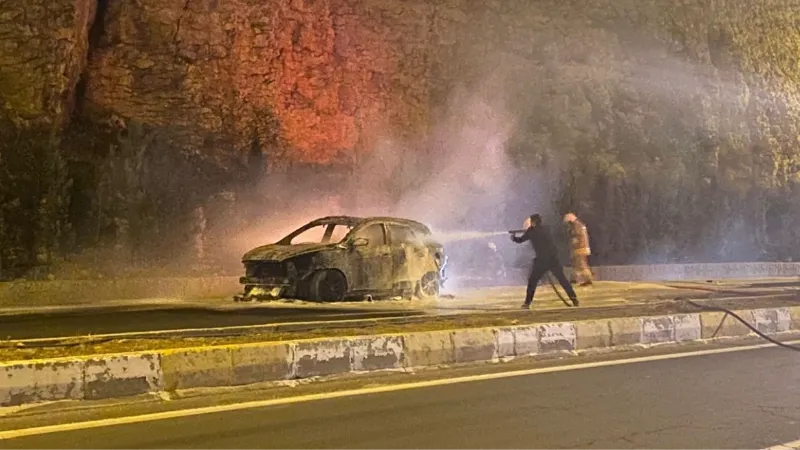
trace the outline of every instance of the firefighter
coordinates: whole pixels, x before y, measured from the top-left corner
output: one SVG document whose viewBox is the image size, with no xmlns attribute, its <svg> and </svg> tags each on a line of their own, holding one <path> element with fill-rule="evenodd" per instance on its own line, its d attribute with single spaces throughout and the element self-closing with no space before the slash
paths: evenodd
<svg viewBox="0 0 800 450">
<path fill-rule="evenodd" d="M 532 214 L 524 223 L 525 232 L 520 238 L 512 233 L 511 240 L 518 244 L 529 240 L 536 254 L 531 270 L 528 282 L 526 296 L 522 308 L 530 309 L 537 286 L 541 279 L 548 271 L 555 275 L 575 307 L 580 306 L 576 294 L 565 274 L 558 257 L 556 247 L 548 228 L 542 224 L 542 220 L 539 214 Z"/>
<path fill-rule="evenodd" d="M 588 258 L 591 253 L 590 248 L 588 231 L 586 225 L 573 213 L 569 213 L 564 216 L 564 221 L 568 227 L 570 239 L 571 260 L 573 271 L 573 278 L 572 283 L 576 284 L 580 281 L 580 286 L 589 286 L 593 284 L 593 275 L 588 262 Z"/>
</svg>

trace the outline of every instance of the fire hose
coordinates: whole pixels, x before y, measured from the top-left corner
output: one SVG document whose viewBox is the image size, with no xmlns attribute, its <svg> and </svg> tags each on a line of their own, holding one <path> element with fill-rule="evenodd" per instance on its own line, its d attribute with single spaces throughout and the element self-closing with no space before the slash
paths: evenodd
<svg viewBox="0 0 800 450">
<path fill-rule="evenodd" d="M 729 315 L 741 323 L 761 338 L 771 343 L 780 347 L 796 351 L 800 351 L 800 347 L 781 342 L 769 336 L 762 332 L 734 312 L 729 309 L 715 306 L 703 305 L 687 299 L 683 299 L 684 302 L 691 306 L 704 311 L 723 312 L 727 316 Z M 719 326 L 722 327 L 722 321 Z M 716 330 L 714 334 L 716 335 Z"/>
<path fill-rule="evenodd" d="M 682 299 L 683 302 L 693 307 L 704 311 L 719 312 L 725 313 L 724 322 L 725 317 L 730 316 L 742 324 L 759 337 L 777 346 L 787 349 L 800 352 L 800 347 L 779 341 L 762 332 L 756 327 L 730 309 L 717 306 L 712 306 L 700 304 L 688 299 Z M 561 294 L 554 282 L 551 274 L 548 274 L 548 280 L 553 290 L 562 302 L 567 306 L 572 306 Z M 722 321 L 717 330 L 722 326 Z M 716 335 L 716 330 L 714 334 Z"/>
<path fill-rule="evenodd" d="M 705 311 L 721 312 L 725 313 L 725 317 L 730 316 L 742 324 L 758 336 L 763 339 L 777 346 L 791 350 L 800 352 L 800 347 L 785 343 L 777 340 L 760 331 L 757 327 L 751 324 L 731 310 L 726 308 L 715 306 L 703 305 L 687 299 L 682 299 L 685 303 L 695 308 Z M 553 280 L 553 276 L 548 271 L 548 281 L 553 290 L 561 301 L 568 307 L 572 306 L 557 288 Z M 527 230 L 509 230 L 508 233 L 514 235 L 525 232 Z M 720 327 L 723 325 L 720 322 Z"/>
<path fill-rule="evenodd" d="M 552 274 L 548 273 L 548 280 L 553 290 L 561 301 L 568 307 L 572 307 L 573 305 L 563 296 L 562 296 L 560 292 L 554 283 Z"/>
</svg>

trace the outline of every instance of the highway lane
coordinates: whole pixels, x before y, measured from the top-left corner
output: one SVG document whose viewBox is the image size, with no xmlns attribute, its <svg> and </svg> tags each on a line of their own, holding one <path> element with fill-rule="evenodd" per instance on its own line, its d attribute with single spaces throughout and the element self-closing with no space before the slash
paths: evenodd
<svg viewBox="0 0 800 450">
<path fill-rule="evenodd" d="M 0 316 L 0 338 L 13 340 L 186 329 L 259 325 L 276 323 L 332 321 L 393 317 L 427 314 L 443 315 L 519 311 L 519 305 L 524 295 L 524 286 L 506 286 L 496 288 L 462 289 L 455 295 L 445 295 L 436 301 L 404 301 L 346 302 L 335 304 L 294 303 L 288 302 L 236 303 L 229 299 L 174 299 L 170 301 L 146 300 L 81 308 L 58 310 L 31 310 L 7 311 Z M 701 299 L 709 297 L 709 293 L 695 288 L 677 289 L 652 284 L 598 282 L 593 288 L 577 288 L 584 308 L 616 307 L 654 302 L 680 297 Z M 541 311 L 565 308 L 550 289 L 542 288 L 538 294 L 533 309 Z"/>
<path fill-rule="evenodd" d="M 344 302 L 336 304 L 319 304 L 304 302 L 299 304 L 271 302 L 236 303 L 229 299 L 190 299 L 183 303 L 171 304 L 159 302 L 57 311 L 24 311 L 0 316 L 0 337 L 15 340 L 186 329 L 245 326 L 295 322 L 313 322 L 412 316 L 432 313 L 451 314 L 485 312 L 490 309 L 517 312 L 525 287 L 507 287 L 499 289 L 466 289 L 454 299 L 446 295 L 437 302 L 406 301 Z M 595 297 L 584 303 L 588 306 L 608 306 L 627 302 L 618 298 L 622 289 L 615 285 L 606 286 L 602 284 L 593 293 Z M 540 292 L 535 308 L 564 307 L 551 291 Z M 611 301 L 603 300 L 602 297 L 612 297 Z M 666 288 L 656 287 L 658 293 Z"/>
<path fill-rule="evenodd" d="M 222 310 L 198 307 L 177 307 L 130 310 L 113 308 L 77 311 L 7 315 L 0 317 L 0 338 L 25 339 L 103 334 L 233 326 L 242 326 L 281 323 L 315 321 L 334 321 L 386 317 L 399 317 L 421 313 L 412 311 L 392 311 L 357 308 L 295 308 L 288 306 L 283 308 L 243 308 Z"/>
<path fill-rule="evenodd" d="M 38 435 L 0 441 L 1 448 L 764 448 L 800 439 L 800 353 L 772 348 L 537 374 L 335 398 L 113 426 Z M 501 372 L 509 366 L 497 365 L 492 370 Z M 209 396 L 206 403 L 213 406 L 215 397 Z M 620 356 L 604 356 L 610 360 Z"/>
</svg>

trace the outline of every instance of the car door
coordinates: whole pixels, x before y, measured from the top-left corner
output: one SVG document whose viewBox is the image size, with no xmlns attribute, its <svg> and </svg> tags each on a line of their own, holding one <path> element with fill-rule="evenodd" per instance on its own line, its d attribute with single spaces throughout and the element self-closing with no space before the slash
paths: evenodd
<svg viewBox="0 0 800 450">
<path fill-rule="evenodd" d="M 426 252 L 425 247 L 410 227 L 404 225 L 394 224 L 387 224 L 393 257 L 393 276 L 395 283 L 402 282 L 417 282 L 419 277 L 414 269 L 419 266 L 418 261 L 425 256 Z"/>
<path fill-rule="evenodd" d="M 353 290 L 376 291 L 387 290 L 391 289 L 394 269 L 391 248 L 388 241 L 384 225 L 379 223 L 369 225 L 355 232 L 352 241 L 356 244 L 353 248 L 355 255 L 354 262 L 356 266 L 353 271 L 356 276 L 353 285 Z"/>
</svg>

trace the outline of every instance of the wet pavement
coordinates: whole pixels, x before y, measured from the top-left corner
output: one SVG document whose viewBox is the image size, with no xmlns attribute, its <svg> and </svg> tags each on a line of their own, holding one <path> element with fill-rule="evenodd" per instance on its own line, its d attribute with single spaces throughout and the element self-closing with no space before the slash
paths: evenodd
<svg viewBox="0 0 800 450">
<path fill-rule="evenodd" d="M 206 299 L 152 299 L 111 302 L 92 308 L 49 309 L 45 310 L 23 309 L 0 311 L 0 338 L 15 340 L 125 333 L 281 324 L 317 324 L 321 327 L 327 324 L 352 320 L 459 315 L 490 314 L 518 311 L 525 291 L 523 286 L 498 286 L 479 288 L 452 288 L 435 301 L 405 300 L 386 300 L 370 302 L 345 302 L 332 304 L 292 301 L 237 303 L 228 298 Z M 722 282 L 642 283 L 598 282 L 593 287 L 577 287 L 582 310 L 608 310 L 618 315 L 622 311 L 656 310 L 653 306 L 680 298 L 701 299 L 748 297 L 769 297 L 789 293 L 800 293 L 797 280 L 770 280 L 746 280 Z M 566 308 L 548 283 L 538 289 L 533 310 L 554 318 L 573 316 L 578 310 Z"/>
</svg>

